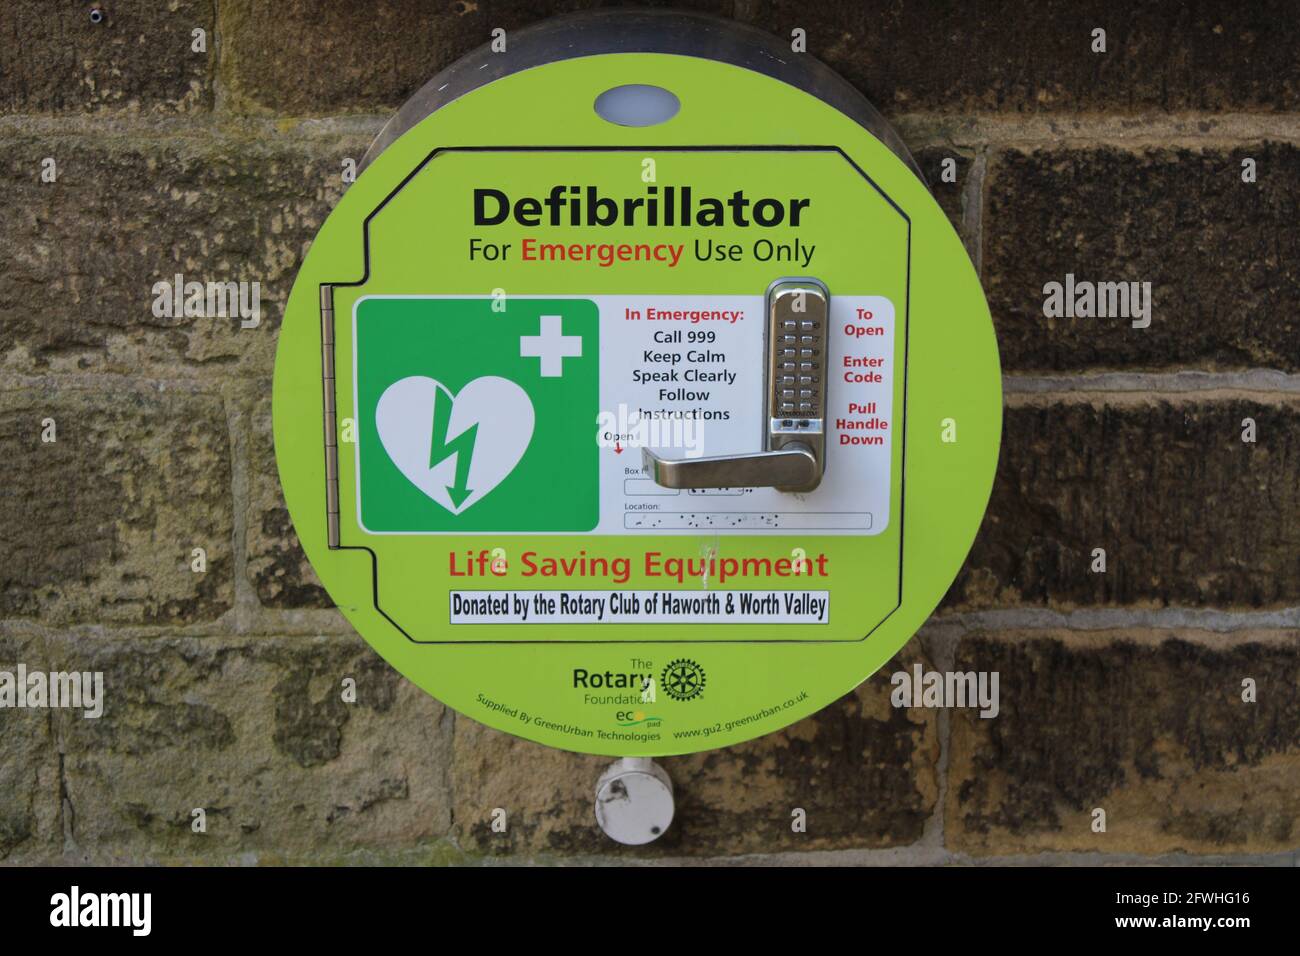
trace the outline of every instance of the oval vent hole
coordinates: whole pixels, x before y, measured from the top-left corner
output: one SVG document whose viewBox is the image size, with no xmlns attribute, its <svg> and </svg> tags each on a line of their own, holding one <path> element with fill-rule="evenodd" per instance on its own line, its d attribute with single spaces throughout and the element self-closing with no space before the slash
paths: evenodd
<svg viewBox="0 0 1300 956">
<path fill-rule="evenodd" d="M 610 123 L 626 127 L 648 127 L 666 122 L 678 113 L 681 104 L 678 98 L 668 90 L 658 86 L 639 84 L 629 84 L 608 89 L 599 95 L 595 101 L 594 108 L 599 116 Z"/>
</svg>

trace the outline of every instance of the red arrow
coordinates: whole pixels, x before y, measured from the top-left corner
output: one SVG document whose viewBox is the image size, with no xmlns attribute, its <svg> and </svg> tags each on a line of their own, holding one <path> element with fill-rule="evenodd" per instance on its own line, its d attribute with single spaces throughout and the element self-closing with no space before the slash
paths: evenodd
<svg viewBox="0 0 1300 956">
<path fill-rule="evenodd" d="M 621 446 L 616 438 L 615 450 L 616 454 L 621 454 L 622 450 Z"/>
</svg>

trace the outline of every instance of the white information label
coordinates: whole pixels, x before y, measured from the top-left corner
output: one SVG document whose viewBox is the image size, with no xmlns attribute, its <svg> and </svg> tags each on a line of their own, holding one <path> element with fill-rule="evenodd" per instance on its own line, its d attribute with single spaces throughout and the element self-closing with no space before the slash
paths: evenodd
<svg viewBox="0 0 1300 956">
<path fill-rule="evenodd" d="M 663 590 L 592 591 L 475 590 L 450 592 L 449 612 L 450 624 L 584 624 L 607 623 L 640 624 L 770 624 L 778 623 L 829 624 L 829 593 L 824 590 L 721 590 L 699 591 Z"/>
<path fill-rule="evenodd" d="M 882 296 L 831 296 L 826 375 L 827 397 L 826 469 L 820 486 L 809 494 L 790 494 L 767 488 L 673 490 L 659 486 L 642 472 L 641 447 L 649 447 L 665 459 L 760 452 L 765 436 L 765 301 L 763 296 L 600 296 L 595 299 L 601 312 L 601 520 L 596 533 L 760 533 L 878 534 L 887 527 L 890 504 L 895 315 L 892 303 Z"/>
</svg>

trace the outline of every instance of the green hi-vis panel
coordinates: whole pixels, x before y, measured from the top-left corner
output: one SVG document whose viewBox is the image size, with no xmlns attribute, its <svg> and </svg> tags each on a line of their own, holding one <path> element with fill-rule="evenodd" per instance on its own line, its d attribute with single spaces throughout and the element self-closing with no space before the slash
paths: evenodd
<svg viewBox="0 0 1300 956">
<path fill-rule="evenodd" d="M 932 612 L 965 558 L 988 498 L 1000 436 L 1000 376 L 993 330 L 976 275 L 950 222 L 905 160 L 847 115 L 794 85 L 727 62 L 661 53 L 609 53 L 554 61 L 503 76 L 442 105 L 383 149 L 349 188 L 312 246 L 289 301 L 280 335 L 274 387 L 275 442 L 282 483 L 300 542 L 330 595 L 357 630 L 403 675 L 465 716 L 558 748 L 614 755 L 664 755 L 724 746 L 782 728 L 839 698 L 890 660 Z M 621 83 L 669 87 L 681 107 L 668 121 L 641 127 L 615 125 L 592 109 L 599 94 Z"/>
</svg>

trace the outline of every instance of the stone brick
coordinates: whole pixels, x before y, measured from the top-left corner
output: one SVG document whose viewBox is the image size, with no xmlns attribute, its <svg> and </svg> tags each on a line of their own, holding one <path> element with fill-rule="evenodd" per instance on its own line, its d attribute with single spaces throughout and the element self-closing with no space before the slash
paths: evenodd
<svg viewBox="0 0 1300 956">
<path fill-rule="evenodd" d="M 104 369 L 136 373 L 157 365 L 167 373 L 241 362 L 269 375 L 282 310 L 304 252 L 340 194 L 341 159 L 363 154 L 364 136 L 267 136 L 268 128 L 237 135 L 196 132 L 160 140 L 151 136 L 9 134 L 0 167 L 0 201 L 8 212 L 0 247 L 0 363 L 16 371 Z M 154 316 L 155 282 L 173 282 L 177 272 L 190 282 L 259 281 L 262 323 L 256 328 L 241 329 L 239 317 L 177 318 Z M 54 157 L 60 172 L 56 184 L 40 182 L 41 158 Z"/>
<path fill-rule="evenodd" d="M 1052 850 L 1115 853 L 1262 853 L 1295 850 L 1300 841 L 1300 633 L 1244 636 L 1229 642 L 1222 635 L 1119 632 L 1083 636 L 1062 634 L 979 634 L 962 640 L 957 651 L 958 669 L 999 671 L 1001 713 L 984 720 L 968 711 L 953 712 L 945 834 L 950 848 L 975 854 L 1016 854 Z M 1092 833 L 1093 808 L 1106 810 L 1106 833 Z M 1257 703 L 1242 702 L 1244 678 L 1256 681 Z"/>
<path fill-rule="evenodd" d="M 972 159 L 968 154 L 952 149 L 937 147 L 926 147 L 914 153 L 914 158 L 924 175 L 932 194 L 968 247 L 974 248 L 976 237 L 969 235 L 964 224 L 967 203 L 966 192 L 973 163 Z M 949 182 L 944 180 L 945 160 L 954 160 L 955 181 Z"/>
<path fill-rule="evenodd" d="M 1300 101 L 1300 78 L 1295 69 L 1294 9 L 1284 0 L 1230 5 L 1201 2 L 1174 4 L 1153 0 L 1026 0 L 984 5 L 947 0 L 925 3 L 847 0 L 811 4 L 797 0 L 759 0 L 745 4 L 743 18 L 782 37 L 798 26 L 808 31 L 808 52 L 834 67 L 884 111 L 1140 111 L 1159 110 L 1294 109 Z M 1107 29 L 1107 54 L 1091 53 L 1092 29 Z"/>
<path fill-rule="evenodd" d="M 47 0 L 12 0 L 0 5 L 0 112 L 98 112 L 106 109 L 166 113 L 184 112 L 212 106 L 211 70 L 214 57 L 214 4 L 209 0 L 172 0 L 165 4 L 152 0 L 115 0 L 101 4 L 108 15 L 99 25 L 90 20 L 91 3 L 52 3 Z M 201 28 L 207 32 L 207 52 L 192 52 L 192 30 Z"/>
<path fill-rule="evenodd" d="M 62 848 L 62 816 L 60 810 L 60 762 L 58 749 L 52 733 L 50 710 L 0 708 L 0 862 L 15 863 L 27 860 L 40 861 L 57 854 Z M 0 670 L 16 678 L 18 665 L 25 665 L 28 673 L 49 670 L 42 641 L 38 638 L 11 636 L 0 632 Z"/>
<path fill-rule="evenodd" d="M 937 805 L 939 744 L 934 712 L 894 709 L 890 703 L 888 674 L 911 663 L 890 665 L 847 697 L 786 729 L 737 746 L 660 760 L 675 784 L 676 818 L 664 836 L 646 847 L 620 848 L 601 833 L 594 817 L 594 786 L 611 759 L 564 753 L 506 735 L 460 717 L 456 722 L 453 779 L 457 841 L 466 850 L 491 854 L 575 853 L 625 857 L 704 856 L 853 847 L 895 847 L 916 843 Z M 791 811 L 798 806 L 808 813 L 807 833 L 791 833 Z M 491 832 L 491 813 L 499 807 L 507 810 L 509 826 L 505 833 Z"/>
<path fill-rule="evenodd" d="M 403 851 L 444 837 L 450 822 L 445 776 L 450 758 L 450 729 L 441 705 L 402 679 L 357 638 L 182 639 L 59 641 L 61 667 L 105 672 L 105 714 L 95 721 L 60 712 L 67 751 L 65 767 L 77 857 L 96 862 L 241 859 L 265 862 L 342 860 L 355 851 Z M 206 809 L 207 834 L 192 832 L 192 809 Z M 356 680 L 356 703 L 342 701 L 342 680 L 348 676 Z"/>
<path fill-rule="evenodd" d="M 948 605 L 975 608 L 1027 605 L 1060 608 L 1114 605 L 1287 607 L 1300 602 L 1300 489 L 1295 479 L 1295 461 L 1300 452 L 1300 403 L 1262 404 L 1245 400 L 1171 402 L 1140 399 L 1106 406 L 1074 401 L 1015 405 L 1005 410 L 1002 451 L 988 511 L 967 561 L 948 596 Z M 1241 421 L 1256 419 L 1258 443 L 1243 443 Z M 1093 548 L 1106 550 L 1106 573 L 1091 572 Z"/>
<path fill-rule="evenodd" d="M 784 38 L 797 26 L 808 30 L 809 52 L 839 71 L 885 111 L 958 111 L 1294 109 L 1300 100 L 1300 83 L 1294 70 L 1292 12 L 1284 0 L 1233 6 L 1097 0 L 1086 2 L 1027 0 L 985 8 L 953 1 L 921 4 L 840 0 L 812 5 L 798 0 L 762 0 L 741 4 L 713 0 L 670 4 L 739 19 Z M 555 14 L 606 5 L 585 0 L 430 3 L 411 0 L 355 9 L 318 0 L 288 0 L 270 7 L 243 0 L 222 3 L 223 77 L 238 108 L 296 114 L 393 109 L 439 70 L 488 40 L 492 28 L 516 29 Z M 1108 29 L 1108 54 L 1091 53 L 1091 31 L 1099 25 Z M 302 70 L 303 62 L 328 67 Z"/>
<path fill-rule="evenodd" d="M 228 427 L 220 398 L 172 390 L 82 391 L 50 388 L 5 392 L 0 400 L 0 459 L 9 464 L 0 498 L 0 617 L 38 616 L 51 623 L 189 623 L 214 620 L 233 605 L 231 466 Z M 191 571 L 192 548 L 206 549 L 207 572 Z M 45 419 L 54 419 L 56 442 L 42 440 Z"/>
<path fill-rule="evenodd" d="M 1261 143 L 1232 150 L 1146 149 L 1134 152 L 1113 149 L 1005 151 L 990 161 L 983 228 L 985 288 L 996 323 L 1004 367 L 1013 370 L 1077 370 L 1081 368 L 1300 368 L 1300 232 L 1295 226 L 1300 209 L 1300 150 L 1291 144 Z M 1150 328 L 1133 329 L 1129 318 L 1044 318 L 1044 283 L 1064 281 L 1067 273 L 1088 281 L 1150 282 L 1153 301 Z M 1258 182 L 1242 183 L 1242 159 L 1256 159 Z"/>
<path fill-rule="evenodd" d="M 222 74 L 232 94 L 232 107 L 248 111 L 301 115 L 351 111 L 392 111 L 444 67 L 490 40 L 493 29 L 515 30 L 552 15 L 611 4 L 585 0 L 565 0 L 433 3 L 428 0 L 398 0 L 380 5 L 359 6 L 315 0 L 282 0 L 271 6 L 247 0 L 229 0 L 221 6 L 221 24 L 224 46 Z M 733 5 L 725 0 L 677 0 L 671 6 L 721 14 L 729 13 Z"/>
<path fill-rule="evenodd" d="M 325 608 L 333 604 L 303 551 L 292 524 L 279 481 L 272 437 L 271 403 L 269 399 L 258 404 L 252 416 L 249 477 L 250 495 L 247 534 L 247 575 L 261 603 L 271 608 Z"/>
</svg>

